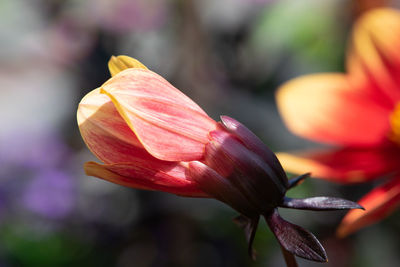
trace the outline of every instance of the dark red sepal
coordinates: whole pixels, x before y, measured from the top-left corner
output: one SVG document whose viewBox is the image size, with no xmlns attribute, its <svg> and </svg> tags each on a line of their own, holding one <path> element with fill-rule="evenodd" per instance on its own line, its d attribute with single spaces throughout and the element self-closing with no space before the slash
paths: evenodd
<svg viewBox="0 0 400 267">
<path fill-rule="evenodd" d="M 224 131 L 220 131 L 216 130 L 209 133 L 210 141 L 206 146 L 205 151 L 205 163 L 211 168 L 218 172 L 221 176 L 225 177 L 240 190 L 252 205 L 261 213 L 269 212 L 280 204 L 286 192 L 287 187 L 275 173 L 271 166 L 265 162 L 262 158 L 255 153 L 249 150 L 231 134 Z"/>
<path fill-rule="evenodd" d="M 246 217 L 242 215 L 240 215 L 233 219 L 233 220 L 238 226 L 244 230 L 245 234 L 246 240 L 248 243 L 248 252 L 250 257 L 254 260 L 256 259 L 256 252 L 253 248 L 253 243 L 257 229 L 259 221 L 259 216 L 255 217 L 251 219 Z"/>
<path fill-rule="evenodd" d="M 297 209 L 310 210 L 318 211 L 325 210 L 332 210 L 355 209 L 364 209 L 362 206 L 355 202 L 339 198 L 333 197 L 327 197 L 324 196 L 320 197 L 315 197 L 299 199 L 285 197 L 283 202 L 280 207 Z"/>
<path fill-rule="evenodd" d="M 272 167 L 276 175 L 276 176 L 280 178 L 282 183 L 287 187 L 288 185 L 287 176 L 275 154 L 250 130 L 245 126 L 236 120 L 228 116 L 220 116 L 223 125 L 227 130 L 233 134 L 251 151 L 255 153 L 261 157 L 267 163 Z"/>
<path fill-rule="evenodd" d="M 308 178 L 311 174 L 312 173 L 306 173 L 304 174 L 303 174 L 294 178 L 293 178 L 288 181 L 288 189 L 290 189 L 298 185 L 304 181 L 304 179 Z"/>
<path fill-rule="evenodd" d="M 280 217 L 276 209 L 270 214 L 264 216 L 270 228 L 278 240 L 281 246 L 288 251 L 295 255 L 306 259 L 315 261 L 320 262 L 326 262 L 328 261 L 326 253 L 324 249 L 321 244 L 315 236 L 306 230 L 299 226 L 290 223 L 286 221 Z"/>
<path fill-rule="evenodd" d="M 253 217 L 258 216 L 258 212 L 248 201 L 245 197 L 230 181 L 230 180 L 223 177 L 203 163 L 197 161 L 193 161 L 189 163 L 189 169 L 188 173 L 192 180 L 198 184 L 199 188 L 211 196 L 225 203 L 230 206 L 236 210 L 240 213 L 245 215 L 249 217 Z"/>
</svg>

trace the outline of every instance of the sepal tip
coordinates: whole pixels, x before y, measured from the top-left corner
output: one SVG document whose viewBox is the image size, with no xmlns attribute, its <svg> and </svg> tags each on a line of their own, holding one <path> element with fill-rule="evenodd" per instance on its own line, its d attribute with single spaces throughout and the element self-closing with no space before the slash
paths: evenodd
<svg viewBox="0 0 400 267">
<path fill-rule="evenodd" d="M 328 260 L 325 250 L 321 244 L 318 240 L 313 234 L 299 226 L 290 223 L 281 218 L 276 209 L 270 214 L 264 216 L 270 228 L 278 240 L 281 246 L 289 252 L 299 257 L 310 260 L 320 262 L 327 262 Z"/>
<path fill-rule="evenodd" d="M 257 229 L 259 221 L 259 216 L 256 217 L 252 219 L 246 217 L 242 215 L 239 215 L 233 219 L 234 223 L 244 230 L 245 234 L 246 240 L 248 243 L 248 253 L 252 260 L 256 260 L 256 256 L 257 254 L 255 250 L 253 248 L 253 243 Z"/>
<path fill-rule="evenodd" d="M 347 200 L 341 198 L 320 196 L 322 197 L 317 197 L 305 198 L 301 199 L 285 197 L 283 202 L 280 207 L 296 209 L 311 210 L 317 211 L 330 210 L 358 209 L 365 210 L 362 206 L 355 202 Z"/>
</svg>

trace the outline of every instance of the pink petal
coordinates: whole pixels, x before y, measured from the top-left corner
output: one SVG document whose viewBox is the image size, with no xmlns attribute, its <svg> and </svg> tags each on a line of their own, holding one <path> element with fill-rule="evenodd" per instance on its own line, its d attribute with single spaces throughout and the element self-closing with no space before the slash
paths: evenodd
<svg viewBox="0 0 400 267">
<path fill-rule="evenodd" d="M 373 190 L 359 201 L 359 204 L 365 208 L 365 211 L 357 210 L 353 210 L 347 213 L 337 231 L 338 236 L 343 237 L 358 230 L 363 227 L 370 225 L 384 218 L 394 211 L 398 207 L 400 206 L 400 176 L 397 176 L 396 178 L 385 184 Z"/>
<path fill-rule="evenodd" d="M 122 163 L 103 165 L 93 162 L 87 162 L 84 167 L 87 175 L 93 176 L 124 186 L 140 189 L 162 191 L 188 197 L 208 197 L 207 194 L 202 191 L 195 182 L 186 175 L 187 171 L 187 167 L 178 163 L 165 162 L 152 158 L 155 160 L 146 160 L 138 159 L 131 163 Z"/>
<path fill-rule="evenodd" d="M 375 145 L 383 142 L 387 137 L 390 130 L 390 123 L 389 119 L 391 110 L 356 88 L 352 87 L 345 75 L 339 74 L 317 74 L 301 77 L 293 80 L 283 85 L 279 90 L 277 94 L 277 103 L 281 114 L 289 129 L 301 136 L 317 141 L 340 145 L 351 145 L 355 146 L 370 145 Z"/>
<path fill-rule="evenodd" d="M 291 153 L 278 153 L 277 156 L 286 171 L 299 174 L 310 172 L 313 176 L 340 183 L 357 183 L 375 179 L 381 176 L 388 175 L 395 173 L 399 170 L 398 161 L 400 157 L 400 149 L 394 146 L 386 147 L 358 148 L 331 149 L 311 150 L 307 152 Z"/>
<path fill-rule="evenodd" d="M 174 161 L 186 161 L 202 159 L 204 151 L 204 146 L 208 141 L 208 133 L 217 127 L 217 123 L 209 117 L 206 114 L 199 106 L 160 76 L 148 70 L 140 69 L 128 69 L 116 75 L 103 85 L 102 92 L 108 95 L 111 99 L 119 112 L 129 126 L 135 133 L 140 141 L 147 151 L 155 157 L 163 160 Z"/>
<path fill-rule="evenodd" d="M 101 160 L 106 163 L 129 162 L 133 158 L 140 156 L 147 157 L 151 157 L 140 143 L 136 136 L 118 113 L 110 99 L 102 93 L 101 95 L 98 88 L 87 94 L 80 103 L 78 108 L 77 117 L 79 128 L 82 136 L 89 149 Z"/>
</svg>

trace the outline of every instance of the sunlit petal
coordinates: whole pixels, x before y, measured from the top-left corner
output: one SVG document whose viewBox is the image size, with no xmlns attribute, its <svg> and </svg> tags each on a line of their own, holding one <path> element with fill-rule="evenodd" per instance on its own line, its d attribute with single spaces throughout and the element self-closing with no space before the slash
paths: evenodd
<svg viewBox="0 0 400 267">
<path fill-rule="evenodd" d="M 89 162 L 85 163 L 84 168 L 87 175 L 96 177 L 121 185 L 138 189 L 163 191 L 183 196 L 196 197 L 207 197 L 207 194 L 200 189 L 195 182 L 186 176 L 187 167 L 178 163 L 172 163 L 159 161 L 155 159 L 153 161 L 138 159 L 129 163 L 123 163 L 103 165 L 93 162 Z"/>
<path fill-rule="evenodd" d="M 150 156 L 141 144 L 132 130 L 128 126 L 119 114 L 112 102 L 106 95 L 100 93 L 98 88 L 87 94 L 80 102 L 77 113 L 77 118 L 80 131 L 83 138 L 89 149 L 101 160 L 106 163 L 129 162 L 134 157 L 141 156 L 146 157 Z"/>
<path fill-rule="evenodd" d="M 347 62 L 349 73 L 353 82 L 363 87 L 377 101 L 385 101 L 386 97 L 386 104 L 393 108 L 396 102 L 400 100 L 400 92 L 399 88 L 400 82 L 400 50 L 398 49 L 400 45 L 400 13 L 394 9 L 384 8 L 380 8 L 367 13 L 357 21 L 354 28 L 352 42 Z"/>
<path fill-rule="evenodd" d="M 285 84 L 278 90 L 277 97 L 277 103 L 283 118 L 290 130 L 299 135 L 317 141 L 343 145 L 371 145 L 380 143 L 385 139 L 390 127 L 389 116 L 390 110 L 376 102 L 361 92 L 352 88 L 346 76 L 341 74 L 318 74 L 316 75 L 309 75 L 292 80 Z"/>
<path fill-rule="evenodd" d="M 137 60 L 128 56 L 121 55 L 116 57 L 112 56 L 108 63 L 108 65 L 111 76 L 114 76 L 120 72 L 126 69 L 131 68 L 136 68 L 147 69 L 147 67 Z"/>
<path fill-rule="evenodd" d="M 347 148 L 332 150 L 334 149 L 325 149 L 305 151 L 297 153 L 277 153 L 278 158 L 286 171 L 298 174 L 306 172 L 311 172 L 312 176 L 321 178 L 332 181 L 343 183 L 357 183 L 375 179 L 381 176 L 397 172 L 398 170 L 398 160 L 400 157 L 400 151 L 395 147 L 373 147 L 369 148 Z"/>
<path fill-rule="evenodd" d="M 359 210 L 353 210 L 348 213 L 344 218 L 342 222 L 337 231 L 338 236 L 343 237 L 356 231 L 363 227 L 370 225 L 387 216 L 393 211 L 400 205 L 400 177 L 397 178 L 382 186 L 378 187 L 373 190 L 359 201 L 359 204 L 365 208 L 365 211 Z"/>
<path fill-rule="evenodd" d="M 189 98 L 170 84 L 160 76 L 148 70 L 138 69 L 128 69 L 118 74 L 103 85 L 101 92 L 110 97 L 118 111 L 125 121 L 134 132 L 147 151 L 155 157 L 163 160 L 174 161 L 183 161 L 198 160 L 203 156 L 204 150 L 204 146 L 208 141 L 208 133 L 217 127 L 217 123 L 205 114 L 201 108 Z"/>
</svg>

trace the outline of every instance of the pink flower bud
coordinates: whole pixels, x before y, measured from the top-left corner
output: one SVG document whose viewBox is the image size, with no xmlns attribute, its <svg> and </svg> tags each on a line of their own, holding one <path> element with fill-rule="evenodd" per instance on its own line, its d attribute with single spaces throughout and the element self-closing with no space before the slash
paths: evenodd
<svg viewBox="0 0 400 267">
<path fill-rule="evenodd" d="M 291 199 L 285 197 L 286 191 L 308 175 L 302 176 L 289 182 L 281 165 L 273 152 L 266 147 L 250 130 L 236 120 L 226 116 L 221 117 L 222 122 L 218 123 L 212 119 L 193 101 L 161 77 L 148 69 L 139 62 L 127 57 L 113 57 L 109 64 L 113 77 L 99 88 L 92 91 L 83 98 L 78 107 L 77 118 L 82 137 L 89 148 L 104 164 L 89 162 L 84 165 L 86 173 L 121 185 L 142 189 L 162 191 L 184 196 L 214 198 L 227 204 L 243 215 L 237 220 L 245 230 L 251 254 L 253 240 L 260 216 L 264 216 L 283 248 L 298 256 L 317 261 L 325 261 L 326 257 L 324 249 L 313 235 L 302 228 L 284 221 L 277 212 L 277 206 L 293 208 L 321 210 L 332 209 L 359 208 L 356 203 L 331 198 Z"/>
</svg>

